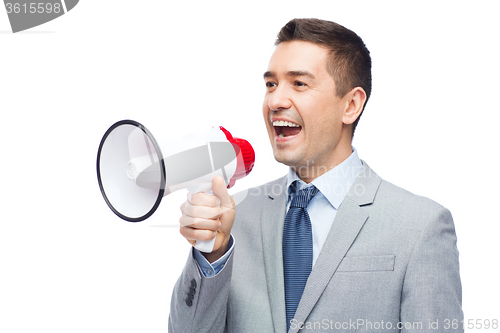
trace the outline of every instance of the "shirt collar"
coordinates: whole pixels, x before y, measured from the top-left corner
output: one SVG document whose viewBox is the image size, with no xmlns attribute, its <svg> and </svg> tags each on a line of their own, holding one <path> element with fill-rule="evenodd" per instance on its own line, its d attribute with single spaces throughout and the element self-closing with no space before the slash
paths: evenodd
<svg viewBox="0 0 500 333">
<path fill-rule="evenodd" d="M 352 147 L 353 152 L 349 157 L 340 164 L 322 175 L 313 180 L 310 184 L 315 185 L 337 211 L 341 203 L 347 194 L 350 187 L 363 167 L 356 149 Z M 293 190 L 292 184 L 296 181 L 299 190 L 310 185 L 300 180 L 295 171 L 290 167 L 287 180 L 287 185 L 290 201 L 290 195 Z"/>
</svg>

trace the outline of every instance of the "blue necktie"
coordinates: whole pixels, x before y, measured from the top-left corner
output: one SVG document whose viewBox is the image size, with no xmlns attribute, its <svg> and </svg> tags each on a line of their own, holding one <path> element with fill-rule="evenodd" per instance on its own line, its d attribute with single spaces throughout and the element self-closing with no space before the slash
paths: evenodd
<svg viewBox="0 0 500 333">
<path fill-rule="evenodd" d="M 309 202 L 319 190 L 315 187 L 311 186 L 303 189 L 298 192 L 293 199 L 285 219 L 283 234 L 283 253 L 284 275 L 287 330 L 290 328 L 290 322 L 294 317 L 296 310 L 301 298 L 308 278 L 312 269 L 313 252 L 312 229 L 310 219 L 306 209 Z"/>
</svg>

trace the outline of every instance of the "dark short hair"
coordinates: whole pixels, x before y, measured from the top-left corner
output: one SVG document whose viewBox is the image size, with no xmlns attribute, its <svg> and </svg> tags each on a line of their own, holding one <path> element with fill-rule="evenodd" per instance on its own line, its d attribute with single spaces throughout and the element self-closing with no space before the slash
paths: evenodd
<svg viewBox="0 0 500 333">
<path fill-rule="evenodd" d="M 359 87 L 363 88 L 366 94 L 366 99 L 365 106 L 371 93 L 372 80 L 371 77 L 371 60 L 370 53 L 363 41 L 356 33 L 334 22 L 317 19 L 293 19 L 286 24 L 279 32 L 275 45 L 281 44 L 279 43 L 299 40 L 311 42 L 326 47 L 329 51 L 329 58 L 327 61 L 327 70 L 334 80 L 336 87 L 336 92 L 339 97 L 342 97 L 354 88 Z M 353 134 L 359 120 L 364 109 L 364 106 L 362 112 L 353 124 Z"/>
</svg>

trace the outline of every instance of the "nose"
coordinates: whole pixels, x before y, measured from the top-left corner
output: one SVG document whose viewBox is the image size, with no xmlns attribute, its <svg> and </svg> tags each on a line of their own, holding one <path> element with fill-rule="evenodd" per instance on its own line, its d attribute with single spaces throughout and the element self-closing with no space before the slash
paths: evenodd
<svg viewBox="0 0 500 333">
<path fill-rule="evenodd" d="M 286 89 L 286 87 L 280 87 L 278 86 L 274 91 L 269 93 L 267 105 L 271 111 L 275 111 L 284 110 L 288 109 L 292 107 L 292 103 L 289 95 Z"/>
</svg>

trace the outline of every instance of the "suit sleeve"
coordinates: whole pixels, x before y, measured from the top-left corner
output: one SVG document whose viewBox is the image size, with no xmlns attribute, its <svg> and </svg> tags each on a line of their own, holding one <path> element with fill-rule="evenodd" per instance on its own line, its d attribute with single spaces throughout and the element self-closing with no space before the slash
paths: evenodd
<svg viewBox="0 0 500 333">
<path fill-rule="evenodd" d="M 169 333 L 190 333 L 195 332 L 200 333 L 204 332 L 217 333 L 221 333 L 225 330 L 227 306 L 229 291 L 229 287 L 232 273 L 233 255 L 231 254 L 221 271 L 216 275 L 212 277 L 206 277 L 202 274 L 198 265 L 191 252 L 181 275 L 175 285 L 171 300 L 168 329 Z"/>
<path fill-rule="evenodd" d="M 400 319 L 403 327 L 401 332 L 463 332 L 462 292 L 459 271 L 459 261 L 456 235 L 452 216 L 448 210 L 441 206 L 431 217 L 424 227 L 418 239 L 414 245 L 408 264 L 405 276 L 402 294 Z"/>
</svg>

